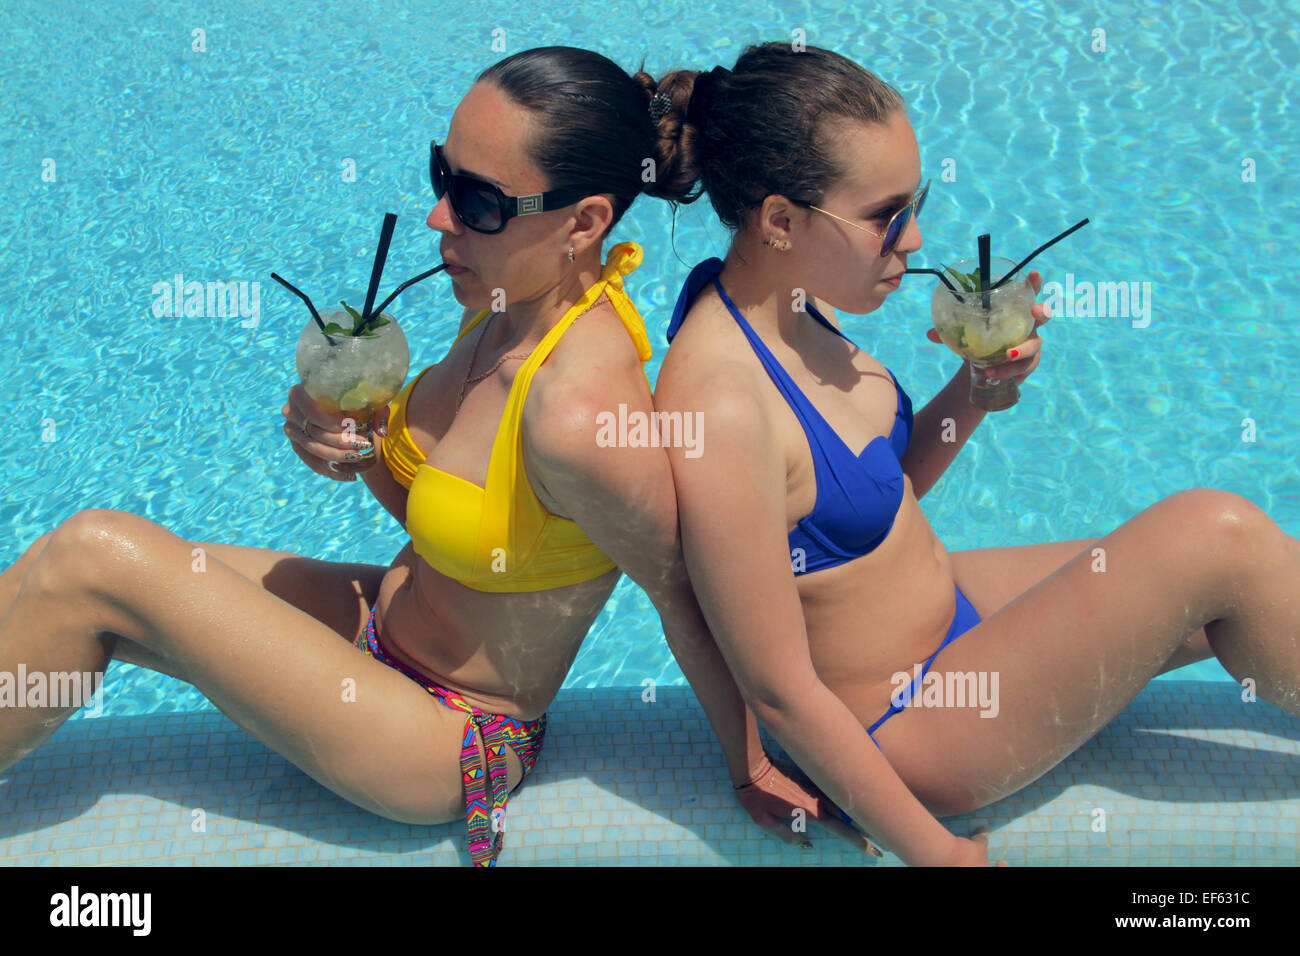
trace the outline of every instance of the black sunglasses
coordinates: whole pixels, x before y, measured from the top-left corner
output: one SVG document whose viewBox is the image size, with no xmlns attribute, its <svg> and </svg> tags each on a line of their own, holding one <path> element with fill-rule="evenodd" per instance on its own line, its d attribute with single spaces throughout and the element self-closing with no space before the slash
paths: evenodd
<svg viewBox="0 0 1300 956">
<path fill-rule="evenodd" d="M 508 220 L 516 216 L 534 214 L 557 209 L 577 202 L 587 196 L 589 192 L 573 189 L 560 189 L 514 197 L 505 195 L 497 186 L 473 177 L 451 173 L 438 145 L 431 142 L 429 167 L 434 196 L 439 200 L 446 194 L 457 217 L 467 228 L 485 234 L 497 234 L 504 230 Z"/>
</svg>

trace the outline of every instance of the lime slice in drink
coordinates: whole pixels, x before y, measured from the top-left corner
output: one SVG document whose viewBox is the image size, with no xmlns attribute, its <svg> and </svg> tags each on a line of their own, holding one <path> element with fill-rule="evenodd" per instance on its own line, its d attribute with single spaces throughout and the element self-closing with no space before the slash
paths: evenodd
<svg viewBox="0 0 1300 956">
<path fill-rule="evenodd" d="M 359 412 L 372 411 L 389 402 L 397 392 L 398 388 L 362 379 L 345 392 L 339 399 L 340 409 L 345 413 L 350 411 Z"/>
<path fill-rule="evenodd" d="M 981 363 L 993 363 L 1002 361 L 1010 344 L 1024 337 L 1017 335 L 1019 323 L 1008 317 L 1000 321 L 996 320 L 987 325 L 983 322 L 976 321 L 964 326 L 964 337 L 968 356 Z"/>
<path fill-rule="evenodd" d="M 342 410 L 359 410 L 366 407 L 373 395 L 378 392 L 378 388 L 372 383 L 363 379 L 346 391 L 339 399 L 339 405 Z"/>
<path fill-rule="evenodd" d="M 974 357 L 982 358 L 997 349 L 989 347 L 996 337 L 986 336 L 987 331 L 980 322 L 974 322 L 964 328 L 966 344 Z"/>
</svg>

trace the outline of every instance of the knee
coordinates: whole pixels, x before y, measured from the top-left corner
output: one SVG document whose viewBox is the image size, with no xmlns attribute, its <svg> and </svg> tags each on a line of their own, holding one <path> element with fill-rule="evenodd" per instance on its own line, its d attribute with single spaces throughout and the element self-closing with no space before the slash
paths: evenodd
<svg viewBox="0 0 1300 956">
<path fill-rule="evenodd" d="M 44 537 L 45 543 L 27 579 L 34 586 L 49 592 L 83 591 L 104 584 L 107 572 L 114 559 L 131 558 L 138 552 L 140 532 L 139 523 L 147 520 L 125 512 L 108 509 L 87 509 L 76 513 Z"/>
<path fill-rule="evenodd" d="M 1219 548 L 1225 548 L 1232 554 L 1248 555 L 1263 545 L 1269 544 L 1281 530 L 1268 514 L 1247 498 L 1234 493 L 1212 488 L 1198 488 L 1180 492 L 1165 500 L 1180 510 L 1180 520 L 1188 531 L 1201 532 L 1211 536 L 1213 540 L 1206 543 Z"/>
</svg>

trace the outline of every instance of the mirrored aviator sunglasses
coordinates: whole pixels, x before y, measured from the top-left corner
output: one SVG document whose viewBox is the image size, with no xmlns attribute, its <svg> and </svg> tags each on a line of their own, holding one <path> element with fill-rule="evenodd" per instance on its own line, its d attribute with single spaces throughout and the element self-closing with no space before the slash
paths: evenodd
<svg viewBox="0 0 1300 956">
<path fill-rule="evenodd" d="M 901 237 L 911 217 L 915 215 L 918 219 L 928 195 L 930 184 L 928 180 L 924 187 L 911 203 L 899 210 L 891 220 L 882 239 L 881 252 L 881 258 L 889 255 L 894 249 Z"/>
<path fill-rule="evenodd" d="M 469 229 L 483 234 L 496 234 L 502 231 L 512 217 L 551 211 L 574 203 L 589 195 L 585 190 L 560 189 L 514 197 L 505 195 L 497 186 L 475 177 L 451 173 L 438 145 L 430 143 L 430 179 L 436 199 L 441 200 L 445 194 L 457 218 Z"/>
</svg>

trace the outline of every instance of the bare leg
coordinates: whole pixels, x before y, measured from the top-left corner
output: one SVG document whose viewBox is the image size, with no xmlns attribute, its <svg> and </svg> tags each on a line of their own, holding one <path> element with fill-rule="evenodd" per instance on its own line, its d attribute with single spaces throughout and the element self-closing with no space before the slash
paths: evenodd
<svg viewBox="0 0 1300 956">
<path fill-rule="evenodd" d="M 1259 698 L 1300 715 L 1300 547 L 1252 503 L 1235 495 L 1200 488 L 1159 502 L 1099 541 L 1105 565 L 1086 550 L 955 641 L 936 658 L 931 673 L 982 673 L 999 677 L 998 713 L 984 718 L 977 707 L 910 707 L 877 730 L 876 740 L 904 781 L 933 812 L 942 815 L 967 812 L 1021 789 L 1062 761 L 1124 708 L 1200 626 L 1223 666 L 1238 680 L 1253 679 Z"/>
<path fill-rule="evenodd" d="M 27 695 L 27 686 L 18 686 L 21 663 L 27 673 L 44 675 L 93 673 L 93 687 L 98 689 L 116 643 L 114 635 L 78 634 L 76 639 L 48 646 L 43 643 L 42 628 L 29 623 L 33 613 L 39 613 L 51 629 L 66 629 L 79 610 L 49 598 L 28 610 L 20 599 L 20 593 L 37 594 L 41 585 L 41 572 L 32 573 L 53 533 L 43 536 L 12 566 L 0 576 L 0 606 L 5 609 L 0 619 L 0 634 L 14 632 L 0 644 L 0 671 L 13 675 L 15 695 Z M 22 759 L 52 735 L 83 703 L 65 707 L 6 706 L 0 709 L 0 771 Z"/>
<path fill-rule="evenodd" d="M 369 610 L 375 603 L 387 567 L 372 564 L 324 561 L 282 551 L 214 542 L 192 542 L 192 546 L 214 556 L 253 583 L 330 627 L 348 641 L 353 641 L 364 629 Z M 21 582 L 52 536 L 52 531 L 38 538 L 12 566 L 0 573 L 0 619 L 7 613 L 17 596 Z M 149 668 L 182 680 L 188 680 L 175 663 L 133 641 L 119 635 L 113 650 L 113 659 Z"/>
<path fill-rule="evenodd" d="M 391 819 L 428 824 L 464 819 L 459 754 L 464 717 L 439 704 L 407 677 L 363 655 L 335 630 L 263 589 L 213 556 L 202 574 L 192 570 L 192 544 L 143 519 L 117 511 L 86 511 L 61 524 L 26 571 L 11 605 L 0 619 L 0 671 L 15 672 L 20 661 L 31 671 L 102 671 L 119 640 L 127 638 L 172 663 L 226 715 L 331 790 L 362 807 Z M 10 765 L 49 736 L 71 709 L 0 708 L 0 769 Z"/>
<path fill-rule="evenodd" d="M 52 536 L 52 532 L 41 536 L 8 568 L 0 573 L 0 616 L 7 612 L 17 595 L 23 579 Z"/>
<path fill-rule="evenodd" d="M 986 620 L 1018 597 L 1049 577 L 1081 553 L 1089 552 L 1100 543 L 1101 538 L 1085 538 L 1029 545 L 967 550 L 949 553 L 955 583 L 972 603 L 982 620 Z M 1198 627 L 1161 667 L 1161 674 L 1214 657 L 1204 627 Z"/>
</svg>

